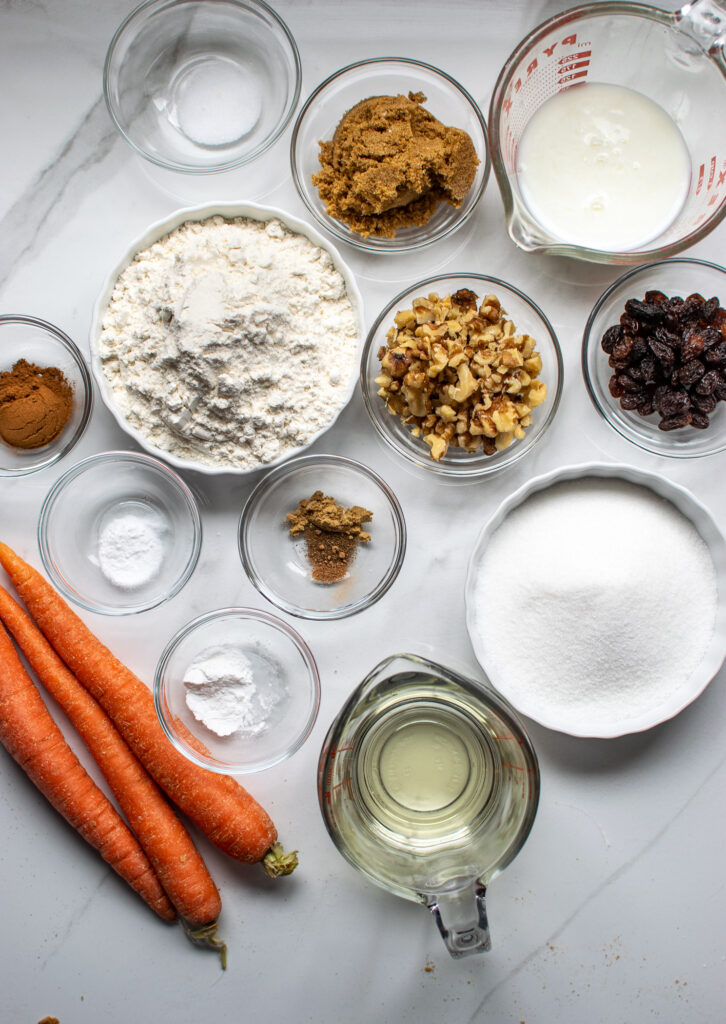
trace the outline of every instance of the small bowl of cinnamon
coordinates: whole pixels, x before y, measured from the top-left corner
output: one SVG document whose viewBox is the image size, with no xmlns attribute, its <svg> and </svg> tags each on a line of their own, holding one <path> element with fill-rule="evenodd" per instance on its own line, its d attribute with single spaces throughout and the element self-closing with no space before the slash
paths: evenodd
<svg viewBox="0 0 726 1024">
<path fill-rule="evenodd" d="M 0 319 L 0 476 L 16 476 L 28 474 L 48 467 L 66 455 L 81 437 L 88 423 L 92 407 L 93 390 L 89 371 L 78 347 L 62 330 L 40 319 L 21 315 L 2 315 Z"/>
<path fill-rule="evenodd" d="M 287 613 L 308 619 L 336 619 L 346 617 L 371 606 L 389 590 L 400 570 L 406 549 L 406 528 L 403 513 L 394 493 L 374 471 L 351 459 L 332 455 L 303 456 L 281 465 L 266 475 L 251 494 L 241 514 L 238 537 L 240 557 L 250 581 L 265 598 Z"/>
</svg>

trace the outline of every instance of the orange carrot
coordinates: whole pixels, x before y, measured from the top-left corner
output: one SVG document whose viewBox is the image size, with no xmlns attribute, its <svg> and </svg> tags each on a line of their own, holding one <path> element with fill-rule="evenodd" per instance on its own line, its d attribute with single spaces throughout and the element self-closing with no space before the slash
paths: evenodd
<svg viewBox="0 0 726 1024">
<path fill-rule="evenodd" d="M 129 885 L 165 920 L 174 920 L 175 913 L 149 861 L 131 832 L 108 799 L 88 775 L 67 743 L 22 664 L 6 631 L 0 624 L 0 742 L 52 805 Z"/>
<path fill-rule="evenodd" d="M 155 712 L 152 695 L 148 687 L 104 646 L 41 575 L 4 544 L 0 542 L 0 562 L 10 577 L 39 628 L 75 676 L 101 705 L 138 758 L 169 797 L 218 847 L 234 858 L 247 863 L 262 862 L 267 873 L 274 876 L 289 873 L 297 864 L 295 853 L 285 854 L 276 839 L 276 830 L 269 816 L 247 791 L 230 777 L 209 771 L 192 763 L 173 747 L 162 730 Z"/>
<path fill-rule="evenodd" d="M 219 893 L 188 833 L 161 793 L 98 704 L 71 673 L 32 621 L 7 592 L 0 586 L 0 618 L 11 633 L 41 682 L 65 711 L 98 764 L 172 903 L 194 938 L 199 930 L 211 942 L 221 908 Z"/>
</svg>

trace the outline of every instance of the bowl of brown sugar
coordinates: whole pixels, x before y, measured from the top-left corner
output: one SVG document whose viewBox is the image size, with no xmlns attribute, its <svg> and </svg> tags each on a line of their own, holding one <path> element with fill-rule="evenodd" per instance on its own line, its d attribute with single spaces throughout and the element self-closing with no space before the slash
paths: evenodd
<svg viewBox="0 0 726 1024">
<path fill-rule="evenodd" d="M 49 323 L 31 316 L 3 315 L 0 319 L 0 476 L 15 476 L 28 474 L 49 467 L 67 454 L 83 434 L 90 417 L 93 393 L 89 370 L 77 346 L 65 333 Z"/>
<path fill-rule="evenodd" d="M 340 240 L 367 251 L 391 253 L 416 250 L 452 234 L 468 220 L 486 187 L 490 169 L 486 123 L 477 103 L 457 81 L 442 70 L 407 58 L 378 58 L 358 62 L 341 69 L 319 85 L 309 97 L 298 116 L 291 142 L 291 166 L 294 183 L 309 212 L 324 228 Z"/>
<path fill-rule="evenodd" d="M 406 527 L 401 507 L 388 485 L 368 467 L 348 458 L 331 455 L 311 455 L 295 459 L 269 472 L 252 492 L 242 511 L 238 535 L 240 556 L 247 575 L 259 592 L 279 608 L 296 616 L 313 619 L 333 619 L 347 617 L 377 602 L 390 587 L 400 571 L 406 549 Z"/>
</svg>

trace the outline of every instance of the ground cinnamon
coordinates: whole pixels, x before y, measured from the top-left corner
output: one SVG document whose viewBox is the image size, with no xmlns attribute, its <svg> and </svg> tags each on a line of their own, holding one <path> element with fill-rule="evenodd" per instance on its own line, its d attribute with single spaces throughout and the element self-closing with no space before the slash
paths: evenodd
<svg viewBox="0 0 726 1024">
<path fill-rule="evenodd" d="M 56 367 L 41 367 L 22 358 L 8 371 L 0 372 L 0 438 L 11 446 L 22 449 L 35 449 L 45 446 L 58 436 L 70 417 L 73 406 L 73 388 L 61 370 Z"/>
<path fill-rule="evenodd" d="M 348 508 L 338 504 L 335 499 L 318 490 L 309 499 L 302 499 L 294 512 L 287 514 L 292 537 L 302 535 L 306 543 L 307 556 L 312 566 L 312 579 L 321 582 L 336 582 L 345 576 L 359 543 L 367 543 L 370 539 L 370 534 L 362 529 L 362 524 L 372 521 L 372 512 L 360 506 L 355 505 Z"/>
</svg>

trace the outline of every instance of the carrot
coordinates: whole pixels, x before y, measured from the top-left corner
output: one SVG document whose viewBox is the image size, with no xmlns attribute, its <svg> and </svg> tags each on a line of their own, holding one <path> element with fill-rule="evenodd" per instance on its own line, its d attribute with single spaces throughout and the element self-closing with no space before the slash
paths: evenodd
<svg viewBox="0 0 726 1024">
<path fill-rule="evenodd" d="M 129 885 L 138 893 L 159 916 L 172 921 L 176 915 L 149 861 L 135 838 L 111 803 L 88 775 L 67 743 L 22 664 L 9 636 L 0 624 L 0 742 L 52 805 Z"/>
<path fill-rule="evenodd" d="M 75 676 L 101 705 L 142 764 L 171 799 L 218 847 L 235 859 L 248 863 L 262 862 L 267 873 L 274 876 L 290 873 L 298 863 L 295 853 L 285 854 L 277 840 L 277 832 L 268 814 L 250 794 L 232 778 L 197 766 L 176 750 L 164 734 L 155 712 L 152 695 L 147 686 L 106 648 L 41 575 L 4 544 L 0 542 L 0 562 L 10 577 L 40 629 Z"/>
<path fill-rule="evenodd" d="M 188 833 L 157 787 L 93 697 L 82 687 L 31 620 L 7 592 L 0 586 L 0 618 L 11 633 L 41 682 L 67 714 L 101 769 L 168 896 L 193 938 L 205 937 L 210 945 L 217 945 L 219 940 L 214 939 L 217 918 L 221 910 L 219 893 Z"/>
</svg>

